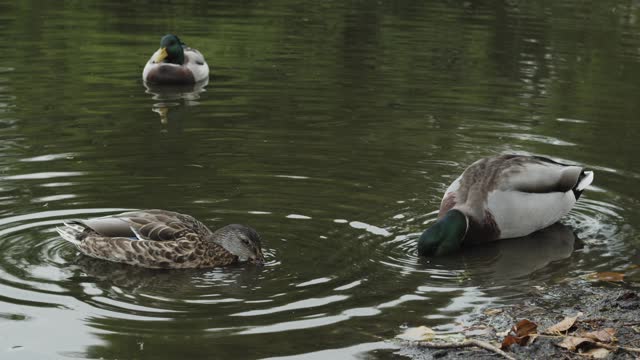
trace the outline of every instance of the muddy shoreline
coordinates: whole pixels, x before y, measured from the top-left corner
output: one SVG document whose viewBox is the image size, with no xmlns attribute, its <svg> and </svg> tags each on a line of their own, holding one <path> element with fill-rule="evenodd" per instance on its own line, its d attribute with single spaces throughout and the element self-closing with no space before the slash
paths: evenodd
<svg viewBox="0 0 640 360">
<path fill-rule="evenodd" d="M 503 349 L 507 354 L 517 359 L 584 359 L 592 357 L 584 354 L 599 347 L 595 344 L 586 342 L 581 344 L 573 351 L 558 346 L 567 336 L 575 336 L 604 329 L 615 332 L 615 341 L 610 343 L 611 348 L 599 351 L 599 356 L 608 359 L 640 359 L 640 353 L 616 348 L 621 346 L 629 348 L 640 348 L 640 283 L 612 283 L 603 281 L 595 282 L 580 280 L 574 282 L 555 285 L 545 288 L 536 288 L 527 299 L 518 304 L 484 309 L 482 313 L 475 314 L 470 317 L 462 335 L 468 339 L 476 339 L 500 347 L 507 333 L 521 320 L 526 319 L 536 324 L 539 333 L 566 318 L 582 313 L 570 329 L 557 336 L 542 335 L 536 337 L 532 343 L 522 346 L 515 343 Z M 414 359 L 460 359 L 464 358 L 483 359 L 498 359 L 504 357 L 494 352 L 475 347 L 443 349 L 434 349 L 420 346 L 418 342 L 396 340 L 402 345 L 397 354 Z"/>
</svg>

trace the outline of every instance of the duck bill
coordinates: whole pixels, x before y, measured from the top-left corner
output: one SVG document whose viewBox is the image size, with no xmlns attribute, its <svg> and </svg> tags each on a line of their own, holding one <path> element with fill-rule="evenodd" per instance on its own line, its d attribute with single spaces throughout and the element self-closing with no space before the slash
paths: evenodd
<svg viewBox="0 0 640 360">
<path fill-rule="evenodd" d="M 160 48 L 156 53 L 156 55 L 153 61 L 156 63 L 160 63 L 161 62 L 165 59 L 167 58 L 168 54 L 166 50 L 166 48 Z"/>
</svg>

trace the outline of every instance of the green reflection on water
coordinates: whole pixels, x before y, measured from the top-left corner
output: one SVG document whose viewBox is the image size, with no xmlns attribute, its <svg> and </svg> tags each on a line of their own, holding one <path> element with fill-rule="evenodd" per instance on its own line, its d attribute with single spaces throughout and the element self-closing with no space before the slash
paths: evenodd
<svg viewBox="0 0 640 360">
<path fill-rule="evenodd" d="M 13 335 L 0 340 L 0 349 L 34 357 L 44 354 L 114 358 L 253 358 L 299 354 L 374 342 L 395 335 L 402 324 L 447 326 L 485 303 L 517 300 L 531 286 L 598 268 L 609 270 L 638 262 L 636 233 L 639 217 L 637 157 L 640 38 L 637 4 L 613 0 L 587 4 L 572 1 L 500 2 L 315 2 L 311 1 L 159 3 L 0 1 L 0 115 L 0 213 L 4 218 L 32 214 L 3 225 L 0 258 L 3 319 L 12 325 Z M 514 274 L 496 270 L 508 263 L 499 257 L 523 251 L 507 246 L 466 255 L 452 262 L 431 262 L 415 259 L 413 234 L 423 230 L 448 183 L 475 158 L 505 151 L 537 153 L 584 164 L 596 170 L 596 186 L 566 221 L 586 243 L 568 256 L 542 256 Z M 207 272 L 151 273 L 81 260 L 49 230 L 64 215 L 45 215 L 48 210 L 75 210 L 74 216 L 87 216 L 96 208 L 165 208 L 192 214 L 215 227 L 223 223 L 246 222 L 262 232 L 272 264 L 261 270 L 239 268 Z M 146 89 L 141 82 L 141 70 L 163 34 L 172 31 L 204 54 L 214 74 L 204 91 L 165 93 Z M 345 299 L 292 311 L 262 312 L 305 300 Z M 243 330 L 315 324 L 303 329 L 242 335 Z M 46 319 L 69 334 L 66 338 L 42 324 Z M 229 315 L 253 310 L 264 315 L 241 317 Z"/>
</svg>

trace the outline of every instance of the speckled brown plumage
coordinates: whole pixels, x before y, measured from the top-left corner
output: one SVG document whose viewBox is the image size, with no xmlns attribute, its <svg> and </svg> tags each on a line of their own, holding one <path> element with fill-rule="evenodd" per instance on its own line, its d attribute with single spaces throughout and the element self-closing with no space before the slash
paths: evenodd
<svg viewBox="0 0 640 360">
<path fill-rule="evenodd" d="M 260 247 L 260 238 L 256 231 L 243 225 L 229 225 L 213 232 L 200 222 L 191 216 L 164 210 L 144 210 L 123 213 L 111 216 L 69 222 L 64 228 L 57 228 L 60 235 L 67 240 L 75 244 L 82 253 L 96 258 L 150 268 L 200 268 L 224 266 L 239 262 L 239 256 L 231 252 L 237 250 L 260 263 L 263 259 Z"/>
</svg>

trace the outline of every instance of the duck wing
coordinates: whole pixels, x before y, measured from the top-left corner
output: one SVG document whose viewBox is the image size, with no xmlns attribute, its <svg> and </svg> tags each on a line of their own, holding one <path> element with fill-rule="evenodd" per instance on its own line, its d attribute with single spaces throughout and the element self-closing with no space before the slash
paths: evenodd
<svg viewBox="0 0 640 360">
<path fill-rule="evenodd" d="M 92 257 L 115 262 L 124 263 L 150 268 L 192 268 L 228 265 L 236 261 L 236 257 L 217 244 L 203 241 L 198 241 L 200 237 L 190 232 L 185 236 L 172 241 L 138 240 L 126 237 L 106 237 L 98 235 L 90 235 L 85 238 L 77 246 L 81 252 Z"/>
<path fill-rule="evenodd" d="M 538 156 L 508 155 L 502 155 L 477 161 L 468 167 L 459 178 L 452 183 L 445 193 L 445 197 L 450 193 L 455 193 L 458 204 L 469 203 L 473 206 L 477 206 L 483 203 L 491 191 L 513 191 L 527 193 L 537 193 L 541 194 L 559 192 L 563 193 L 572 190 L 580 192 L 593 180 L 593 172 L 585 171 L 582 167 L 559 163 L 550 159 Z M 576 198 L 580 195 L 576 192 Z"/>
<path fill-rule="evenodd" d="M 174 212 L 163 210 L 143 210 L 137 211 L 127 212 L 115 215 L 84 220 L 78 220 L 75 222 L 89 228 L 99 235 L 106 237 L 112 237 L 135 238 L 141 240 L 162 241 L 176 241 L 190 234 L 200 237 L 204 237 L 210 235 L 211 231 L 203 224 L 191 216 Z"/>
<path fill-rule="evenodd" d="M 544 228 L 558 221 L 572 209 L 583 190 L 593 181 L 593 173 L 578 166 L 562 164 L 543 157 L 523 156 L 512 156 L 510 157 L 500 157 L 503 163 L 496 163 L 497 177 L 494 181 L 495 186 L 488 192 L 485 204 L 485 223 L 490 213 L 490 220 L 499 230 L 498 238 L 507 238 L 523 236 Z"/>
<path fill-rule="evenodd" d="M 203 55 L 196 49 L 189 47 L 185 47 L 183 48 L 185 57 L 188 61 L 189 62 L 194 62 L 199 65 L 203 65 L 207 63 L 206 62 Z"/>
<path fill-rule="evenodd" d="M 587 174 L 582 167 L 559 163 L 547 158 L 536 156 L 516 156 L 505 160 L 508 166 L 502 170 L 502 178 L 496 189 L 506 191 L 513 190 L 528 193 L 541 193 L 566 192 L 577 188 L 583 178 L 589 175 Z M 587 186 L 583 185 L 582 189 Z"/>
<path fill-rule="evenodd" d="M 194 82 L 201 82 L 209 77 L 209 69 L 208 65 L 203 56 L 198 50 L 191 48 L 185 46 L 184 51 L 185 61 L 184 66 L 190 70 L 193 76 Z"/>
</svg>

